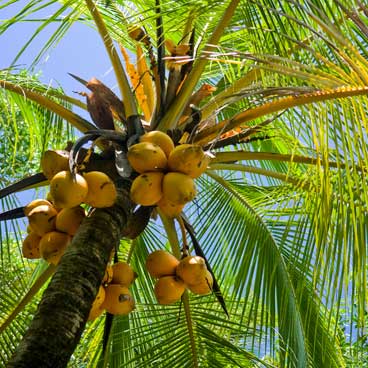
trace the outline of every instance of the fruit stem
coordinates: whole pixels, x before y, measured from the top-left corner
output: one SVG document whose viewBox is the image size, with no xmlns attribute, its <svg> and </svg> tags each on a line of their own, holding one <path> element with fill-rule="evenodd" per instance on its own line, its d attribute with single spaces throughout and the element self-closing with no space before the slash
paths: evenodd
<svg viewBox="0 0 368 368">
<path fill-rule="evenodd" d="M 161 210 L 157 206 L 157 210 L 162 222 L 168 237 L 169 242 L 173 253 L 176 258 L 180 260 L 181 259 L 181 255 L 180 244 L 175 226 L 174 219 L 170 218 L 163 214 Z"/>
<path fill-rule="evenodd" d="M 180 245 L 175 226 L 174 219 L 166 217 L 158 207 L 157 209 L 160 217 L 163 224 L 169 240 L 173 254 L 174 254 L 179 260 L 181 256 Z M 193 324 L 191 316 L 189 300 L 187 289 L 182 296 L 182 300 L 186 318 L 187 326 L 192 353 L 193 367 L 198 368 L 198 359 L 193 328 Z"/>
<path fill-rule="evenodd" d="M 182 251 L 183 257 L 187 257 L 189 248 L 186 235 L 186 231 L 184 223 L 181 217 L 182 216 L 179 216 L 176 218 L 179 224 L 180 228 L 181 229 L 183 246 Z"/>
</svg>

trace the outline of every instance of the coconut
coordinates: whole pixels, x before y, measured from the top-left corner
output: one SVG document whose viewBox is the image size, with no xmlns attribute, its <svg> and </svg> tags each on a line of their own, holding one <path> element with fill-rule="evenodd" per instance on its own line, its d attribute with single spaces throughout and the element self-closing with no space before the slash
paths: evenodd
<svg viewBox="0 0 368 368">
<path fill-rule="evenodd" d="M 157 205 L 160 209 L 164 215 L 165 214 L 168 217 L 172 218 L 176 217 L 180 215 L 184 207 L 184 204 L 176 204 L 167 200 L 164 196 L 157 203 Z"/>
<path fill-rule="evenodd" d="M 195 198 L 196 193 L 196 189 L 195 185 L 194 180 L 187 175 L 182 173 L 174 172 L 169 172 L 164 176 L 162 184 L 162 189 L 163 197 L 168 201 L 173 203 L 177 205 L 183 205 L 188 202 Z"/>
<path fill-rule="evenodd" d="M 52 203 L 49 201 L 45 199 L 37 199 L 32 201 L 24 207 L 23 211 L 24 211 L 25 216 L 28 216 L 31 211 L 36 207 L 40 206 L 41 205 L 46 205 L 52 207 L 53 207 Z"/>
<path fill-rule="evenodd" d="M 169 156 L 171 152 L 174 148 L 174 144 L 170 136 L 169 137 L 166 133 L 159 131 L 150 131 L 140 137 L 140 142 L 149 142 L 158 145 L 164 152 L 167 158 Z"/>
<path fill-rule="evenodd" d="M 208 294 L 212 292 L 213 281 L 213 277 L 207 268 L 205 275 L 205 276 L 199 283 L 192 285 L 188 285 L 189 290 L 195 294 L 204 295 Z"/>
<path fill-rule="evenodd" d="M 97 294 L 91 308 L 88 318 L 88 320 L 93 320 L 95 319 L 102 314 L 103 310 L 101 307 L 101 306 L 105 299 L 105 293 L 106 295 L 105 288 L 102 286 L 100 286 Z"/>
<path fill-rule="evenodd" d="M 48 205 L 39 205 L 31 210 L 28 215 L 29 224 L 31 228 L 37 235 L 42 236 L 46 233 L 51 232 L 49 231 L 55 230 L 55 225 L 57 213 L 56 209 L 52 206 Z"/>
<path fill-rule="evenodd" d="M 155 285 L 154 290 L 158 303 L 163 305 L 172 304 L 179 301 L 185 290 L 186 286 L 184 282 L 175 276 L 165 276 L 158 279 Z"/>
<path fill-rule="evenodd" d="M 80 206 L 70 208 L 64 208 L 57 214 L 56 219 L 56 223 L 55 225 L 57 230 L 63 232 L 67 233 L 72 236 L 75 235 L 82 221 L 86 216 L 84 208 Z"/>
<path fill-rule="evenodd" d="M 183 173 L 193 178 L 197 178 L 206 170 L 208 165 L 210 161 L 210 156 L 205 153 L 199 145 L 187 144 L 183 144 L 176 147 L 170 154 L 168 160 L 168 165 L 170 170 Z"/>
<path fill-rule="evenodd" d="M 64 171 L 69 169 L 69 152 L 62 150 L 48 150 L 44 152 L 41 158 L 41 166 L 43 174 L 50 180 L 60 171 Z"/>
<path fill-rule="evenodd" d="M 161 199 L 162 195 L 162 181 L 165 174 L 158 172 L 147 172 L 136 177 L 132 183 L 131 187 L 130 194 L 132 201 L 138 204 L 145 206 L 149 206 L 154 205 Z"/>
<path fill-rule="evenodd" d="M 168 252 L 164 250 L 157 250 L 150 254 L 149 255 L 146 260 L 146 266 L 147 270 L 152 277 L 158 278 L 164 276 L 175 275 L 176 271 L 176 267 L 179 265 L 179 260 L 174 256 Z"/>
<path fill-rule="evenodd" d="M 126 287 L 129 287 L 133 282 L 137 276 L 133 269 L 125 262 L 116 262 L 112 267 L 113 274 L 111 283 L 115 284 L 119 284 Z"/>
<path fill-rule="evenodd" d="M 114 204 L 117 196 L 116 188 L 114 182 L 105 173 L 97 171 L 92 171 L 84 174 L 84 178 L 87 182 L 88 186 L 88 191 L 87 195 L 83 201 L 93 207 L 99 208 L 110 207 Z"/>
<path fill-rule="evenodd" d="M 50 183 L 50 192 L 52 199 L 53 197 L 55 207 L 60 208 L 70 208 L 78 206 L 83 202 L 87 195 L 88 191 L 88 185 L 85 179 L 80 175 L 76 173 L 74 177 L 69 171 L 61 171 L 54 176 Z"/>
<path fill-rule="evenodd" d="M 71 238 L 68 234 L 56 231 L 51 232 L 47 233 L 41 238 L 39 246 L 40 252 L 41 257 L 50 263 L 56 265 L 59 263 L 60 259 L 65 252 L 66 249 L 71 240 Z"/>
<path fill-rule="evenodd" d="M 109 284 L 105 290 L 106 292 L 105 299 L 101 307 L 107 310 L 107 312 L 116 315 L 126 315 L 130 313 L 135 307 L 135 303 L 133 298 L 127 287 L 122 286 L 118 284 Z"/>
<path fill-rule="evenodd" d="M 22 251 L 23 257 L 30 259 L 36 259 L 41 257 L 40 254 L 39 245 L 41 237 L 35 233 L 34 232 L 30 232 L 23 241 L 22 246 Z"/>
<path fill-rule="evenodd" d="M 110 283 L 112 281 L 113 273 L 113 268 L 111 264 L 108 264 L 106 268 L 104 276 L 101 283 L 104 285 Z"/>
<path fill-rule="evenodd" d="M 164 152 L 158 145 L 148 142 L 142 142 L 131 146 L 128 151 L 127 156 L 129 162 L 133 169 L 139 173 L 142 173 L 156 171 L 164 171 L 167 167 L 167 158 Z"/>
<path fill-rule="evenodd" d="M 189 285 L 193 285 L 201 283 L 206 277 L 206 273 L 207 269 L 205 261 L 202 257 L 198 256 L 187 256 L 181 260 L 179 264 L 176 269 L 176 275 L 182 279 L 185 283 Z"/>
</svg>

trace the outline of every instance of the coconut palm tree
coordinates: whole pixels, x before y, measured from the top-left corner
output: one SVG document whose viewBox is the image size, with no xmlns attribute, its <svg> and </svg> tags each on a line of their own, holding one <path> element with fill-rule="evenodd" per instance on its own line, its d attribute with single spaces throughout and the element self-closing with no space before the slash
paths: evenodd
<svg viewBox="0 0 368 368">
<path fill-rule="evenodd" d="M 2 364 L 11 367 L 249 367 L 355 367 L 367 365 L 367 257 L 368 181 L 367 177 L 368 7 L 358 0 L 200 1 L 161 2 L 157 0 L 109 1 L 60 1 L 60 9 L 42 23 L 37 33 L 53 21 L 61 24 L 42 52 L 53 46 L 74 22 L 82 21 L 95 27 L 104 43 L 116 77 L 118 92 L 89 76 L 75 76 L 83 85 L 83 100 L 44 86 L 35 78 L 11 68 L 1 72 L 1 132 L 4 137 L 1 149 L 6 168 L 2 169 L 2 198 L 1 233 L 1 300 L 0 355 Z M 36 175 L 41 154 L 46 148 L 64 148 L 73 139 L 71 166 L 75 168 L 74 155 L 89 140 L 95 141 L 87 167 L 107 171 L 114 179 L 119 193 L 114 206 L 93 210 L 83 222 L 57 267 L 22 258 L 20 247 L 24 204 L 13 194 L 24 189 L 49 185 L 42 174 Z M 129 189 L 135 174 L 127 163 L 126 152 L 148 130 L 166 131 L 177 144 L 189 143 L 201 146 L 212 158 L 205 172 L 196 180 L 197 196 L 173 219 L 153 206 L 136 206 L 130 198 Z M 199 296 L 186 291 L 179 302 L 169 305 L 158 305 L 154 292 L 154 282 L 144 265 L 149 252 L 165 248 L 179 258 L 187 252 L 205 257 L 216 280 L 211 295 Z M 127 261 L 139 276 L 130 288 L 137 306 L 133 312 L 123 316 L 104 315 L 91 322 L 86 322 L 113 249 L 116 259 Z M 54 2 L 30 1 L 22 11 L 1 25 L 0 32 Z M 90 112 L 90 122 L 72 111 L 75 106 Z"/>
</svg>

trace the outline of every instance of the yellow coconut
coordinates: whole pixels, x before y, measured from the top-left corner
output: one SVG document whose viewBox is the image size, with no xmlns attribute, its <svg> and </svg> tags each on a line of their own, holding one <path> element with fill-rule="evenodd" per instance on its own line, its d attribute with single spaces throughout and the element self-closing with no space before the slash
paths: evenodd
<svg viewBox="0 0 368 368">
<path fill-rule="evenodd" d="M 35 233 L 34 232 L 30 232 L 23 241 L 22 246 L 22 251 L 23 257 L 30 259 L 36 259 L 41 257 L 40 254 L 39 245 L 41 237 Z"/>
<path fill-rule="evenodd" d="M 212 292 L 213 280 L 212 274 L 207 269 L 206 272 L 205 276 L 201 281 L 200 283 L 192 285 L 188 285 L 189 290 L 195 294 L 204 295 L 208 294 Z"/>
<path fill-rule="evenodd" d="M 119 284 L 123 286 L 129 287 L 133 282 L 137 276 L 133 269 L 125 262 L 118 262 L 114 264 L 113 264 L 112 268 L 113 274 L 112 280 L 112 284 Z"/>
<path fill-rule="evenodd" d="M 116 188 L 114 183 L 109 176 L 102 172 L 96 171 L 90 171 L 92 172 L 85 173 L 84 177 L 87 182 L 88 186 L 88 192 L 84 202 L 88 204 L 93 207 L 99 208 L 110 207 L 114 204 L 117 196 Z"/>
<path fill-rule="evenodd" d="M 175 147 L 173 142 L 170 136 L 169 137 L 166 133 L 159 131 L 150 131 L 140 137 L 140 142 L 149 142 L 158 145 L 164 152 L 167 158 L 168 156 L 169 158 L 170 153 L 174 148 Z"/>
<path fill-rule="evenodd" d="M 43 258 L 50 263 L 57 265 L 60 259 L 65 252 L 67 247 L 70 242 L 71 238 L 68 234 L 56 231 L 51 232 L 47 233 L 41 238 L 39 246 L 40 250 L 40 254 L 42 258 Z"/>
<path fill-rule="evenodd" d="M 176 267 L 179 265 L 179 260 L 174 256 L 168 252 L 164 250 L 157 250 L 150 254 L 149 255 L 146 260 L 146 266 L 147 270 L 152 277 L 158 278 L 164 276 L 175 275 L 176 271 Z"/>
<path fill-rule="evenodd" d="M 101 316 L 104 311 L 104 309 L 100 306 L 98 307 L 92 307 L 89 314 L 88 319 L 88 321 L 92 321 L 96 319 L 100 316 Z"/>
<path fill-rule="evenodd" d="M 187 175 L 182 173 L 174 172 L 169 172 L 164 176 L 162 184 L 162 189 L 163 197 L 168 201 L 178 205 L 183 205 L 189 201 L 193 200 L 196 194 L 196 189 L 195 185 L 194 180 Z"/>
<path fill-rule="evenodd" d="M 113 268 L 111 264 L 108 264 L 106 268 L 104 276 L 102 280 L 102 285 L 105 285 L 111 282 L 113 277 Z"/>
<path fill-rule="evenodd" d="M 180 172 L 186 174 L 192 178 L 196 178 L 200 176 L 206 169 L 210 161 L 210 156 L 202 150 L 201 146 L 197 145 L 189 144 L 183 144 L 176 147 L 170 154 L 168 161 L 168 165 L 170 170 Z"/>
<path fill-rule="evenodd" d="M 148 172 L 142 174 L 135 178 L 131 185 L 130 196 L 133 202 L 145 206 L 149 206 L 154 205 L 161 199 L 162 195 L 162 183 L 164 174 L 160 172 Z"/>
<path fill-rule="evenodd" d="M 159 278 L 156 283 L 154 288 L 154 292 L 156 296 L 158 303 L 165 305 L 174 303 L 179 301 L 186 288 L 186 286 L 184 282 L 175 276 L 164 276 Z"/>
<path fill-rule="evenodd" d="M 103 310 L 101 307 L 101 306 L 105 299 L 105 288 L 102 286 L 100 286 L 100 287 L 93 303 L 88 317 L 88 320 L 93 320 L 95 319 L 102 314 Z"/>
<path fill-rule="evenodd" d="M 189 285 L 193 285 L 201 283 L 206 277 L 206 273 L 207 269 L 205 261 L 202 257 L 196 256 L 187 256 L 181 260 L 179 264 L 176 269 L 176 275 L 182 279 L 185 283 Z"/>
<path fill-rule="evenodd" d="M 162 212 L 162 213 L 171 218 L 176 217 L 180 215 L 185 205 L 183 204 L 176 204 L 169 201 L 164 197 L 162 197 L 158 203 L 157 201 L 157 206 L 159 207 Z"/>
<path fill-rule="evenodd" d="M 54 201 L 55 207 L 60 208 L 70 208 L 78 206 L 83 202 L 87 195 L 88 191 L 88 185 L 85 179 L 81 175 L 77 174 L 73 178 L 73 175 L 68 171 L 61 171 L 54 176 L 50 183 L 50 193 Z"/>
<path fill-rule="evenodd" d="M 75 235 L 82 221 L 86 217 L 85 210 L 80 206 L 70 208 L 65 208 L 60 211 L 57 215 L 56 220 L 56 230 L 67 233 L 72 236 Z"/>
<path fill-rule="evenodd" d="M 48 192 L 46 196 L 46 200 L 50 202 L 58 212 L 62 209 L 61 208 L 55 207 L 53 198 L 52 197 L 50 192 Z"/>
<path fill-rule="evenodd" d="M 105 290 L 106 292 L 105 299 L 101 307 L 105 309 L 110 313 L 116 315 L 126 315 L 130 313 L 135 307 L 135 302 L 132 296 L 127 287 L 122 286 L 118 284 L 109 284 Z"/>
<path fill-rule="evenodd" d="M 62 150 L 48 150 L 41 156 L 41 166 L 43 174 L 50 180 L 52 179 L 54 175 L 61 171 L 69 170 L 69 152 Z"/>
<path fill-rule="evenodd" d="M 158 145 L 148 142 L 141 142 L 130 147 L 127 154 L 127 157 L 132 168 L 139 173 L 142 173 L 156 171 L 164 171 L 167 167 L 167 158 L 164 152 Z"/>
<path fill-rule="evenodd" d="M 46 233 L 51 231 L 55 229 L 55 225 L 57 213 L 56 209 L 52 206 L 48 205 L 39 205 L 31 210 L 28 215 L 29 224 L 31 228 L 37 235 L 42 236 Z"/>
<path fill-rule="evenodd" d="M 49 201 L 45 199 L 37 199 L 30 202 L 30 203 L 25 206 L 23 210 L 25 215 L 28 216 L 31 211 L 36 207 L 42 205 L 47 205 L 51 207 L 53 207 L 52 203 Z"/>
</svg>

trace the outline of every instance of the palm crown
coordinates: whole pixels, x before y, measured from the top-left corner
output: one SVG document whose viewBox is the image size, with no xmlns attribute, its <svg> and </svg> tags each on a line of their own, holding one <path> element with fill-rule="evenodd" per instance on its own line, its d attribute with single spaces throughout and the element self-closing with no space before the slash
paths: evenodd
<svg viewBox="0 0 368 368">
<path fill-rule="evenodd" d="M 69 139 L 76 140 L 70 126 L 84 133 L 102 134 L 105 139 L 116 139 L 126 132 L 129 137 L 141 134 L 139 129 L 168 131 L 174 139 L 197 144 L 214 155 L 206 171 L 197 181 L 197 196 L 174 221 L 164 215 L 140 227 L 145 230 L 132 240 L 121 238 L 114 225 L 99 234 L 100 248 L 89 247 L 98 264 L 86 268 L 83 287 L 92 279 L 84 301 L 80 301 L 80 326 L 69 347 L 70 366 L 195 367 L 271 366 L 322 367 L 364 366 L 366 357 L 367 263 L 367 104 L 368 82 L 367 69 L 368 9 L 360 2 L 320 1 L 190 1 L 164 4 L 146 0 L 131 2 L 60 1 L 61 10 L 43 24 L 65 14 L 60 27 L 47 46 L 51 46 L 73 22 L 80 20 L 93 24 L 103 40 L 116 76 L 118 90 L 116 94 L 98 80 L 76 77 L 85 87 L 86 104 L 57 90 L 49 89 L 25 73 L 1 71 L 2 101 L 1 131 L 7 139 L 2 153 L 9 165 L 3 168 L 4 188 L 1 192 L 3 212 L 18 206 L 16 198 L 5 187 L 37 170 L 39 155 L 50 144 L 52 148 L 63 147 Z M 34 314 L 41 290 L 55 270 L 41 262 L 23 261 L 16 245 L 20 236 L 19 222 L 2 222 L 2 243 L 1 280 L 3 286 L 1 308 L 1 360 L 11 366 L 22 366 L 21 349 L 15 350 Z M 153 282 L 145 267 L 145 259 L 153 250 L 166 248 L 180 258 L 180 248 L 187 235 L 191 253 L 203 252 L 219 284 L 217 295 L 199 296 L 185 293 L 181 302 L 168 306 L 159 306 L 153 292 Z M 128 316 L 98 318 L 84 326 L 106 264 L 113 240 L 120 243 L 118 257 L 128 261 L 139 276 L 132 287 L 137 309 Z M 83 243 L 88 242 L 94 224 L 92 219 L 73 242 L 57 269 L 46 295 L 64 281 L 74 257 L 84 257 Z M 27 11 L 4 23 L 1 30 L 37 10 L 37 3 L 29 3 Z M 112 217 L 120 225 L 131 208 L 113 207 Z M 73 105 L 88 109 L 92 123 L 72 111 Z M 80 286 L 73 280 L 70 294 L 77 294 Z M 34 321 L 27 336 L 37 333 Z M 12 219 L 14 212 L 7 212 L 1 219 Z M 58 351 L 48 351 L 49 356 L 58 359 Z M 15 131 L 23 146 L 11 138 Z M 59 308 L 68 315 L 68 304 Z M 69 297 L 61 293 L 56 302 Z M 35 320 L 43 319 L 41 308 Z M 24 166 L 24 156 L 32 159 Z"/>
</svg>

